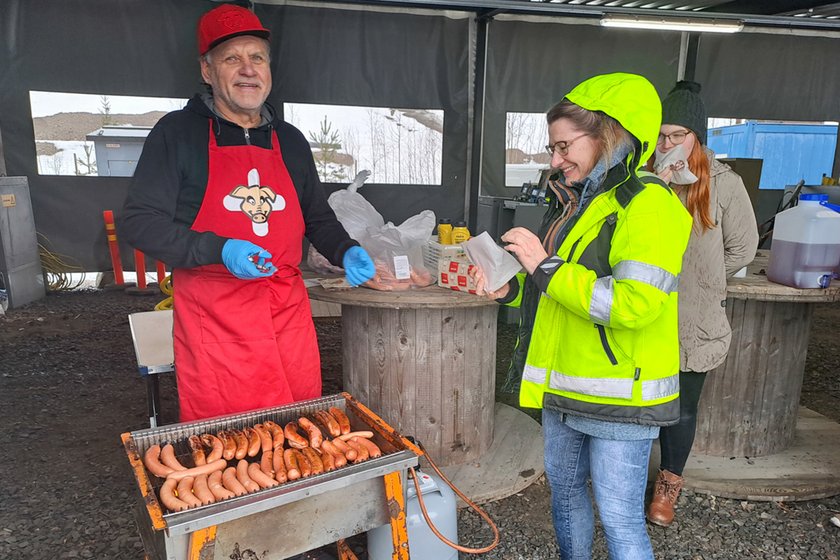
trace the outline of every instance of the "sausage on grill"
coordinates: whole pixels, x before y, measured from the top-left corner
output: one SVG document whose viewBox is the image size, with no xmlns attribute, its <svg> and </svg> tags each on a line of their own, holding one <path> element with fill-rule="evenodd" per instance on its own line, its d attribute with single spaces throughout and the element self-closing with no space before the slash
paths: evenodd
<svg viewBox="0 0 840 560">
<path fill-rule="evenodd" d="M 297 449 L 300 449 L 309 445 L 309 441 L 299 433 L 299 425 L 295 422 L 291 420 L 284 428 L 284 435 L 290 446 Z"/>
<path fill-rule="evenodd" d="M 346 434 L 350 432 L 351 428 L 349 419 L 345 412 L 336 407 L 330 407 L 328 411 L 333 417 L 337 422 L 339 426 L 341 434 Z"/>
<path fill-rule="evenodd" d="M 154 475 L 163 478 L 169 474 L 175 470 L 165 465 L 160 462 L 161 446 L 156 444 L 147 449 L 144 455 L 143 461 L 146 467 L 146 469 Z"/>
<path fill-rule="evenodd" d="M 160 499 L 162 503 L 169 511 L 176 512 L 185 510 L 189 508 L 189 504 L 175 496 L 175 489 L 179 481 L 167 479 L 160 489 Z"/>
<path fill-rule="evenodd" d="M 309 446 L 315 448 L 319 448 L 323 439 L 323 435 L 318 427 L 306 417 L 301 417 L 298 421 L 299 426 L 306 430 L 309 441 Z"/>
<path fill-rule="evenodd" d="M 162 447 L 160 454 L 160 461 L 165 465 L 177 471 L 182 471 L 187 469 L 176 459 L 174 451 L 174 446 L 170 443 L 168 443 Z"/>
</svg>

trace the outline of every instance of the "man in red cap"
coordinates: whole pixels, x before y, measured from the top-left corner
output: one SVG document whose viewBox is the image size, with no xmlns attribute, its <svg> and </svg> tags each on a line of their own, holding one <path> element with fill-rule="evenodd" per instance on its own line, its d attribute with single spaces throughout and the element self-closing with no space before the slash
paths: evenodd
<svg viewBox="0 0 840 560">
<path fill-rule="evenodd" d="M 277 117 L 272 107 L 265 102 L 272 88 L 269 46 L 270 33 L 252 11 L 239 6 L 224 3 L 203 15 L 197 28 L 201 73 L 210 93 L 193 96 L 185 108 L 164 116 L 148 136 L 131 185 L 120 224 L 120 236 L 141 251 L 172 266 L 174 289 L 174 346 L 181 421 L 189 421 L 314 398 L 321 395 L 320 359 L 308 298 L 299 270 L 304 236 L 334 264 L 343 266 L 349 283 L 356 286 L 373 277 L 374 265 L 365 251 L 348 235 L 327 203 L 307 140 L 299 130 Z"/>
</svg>

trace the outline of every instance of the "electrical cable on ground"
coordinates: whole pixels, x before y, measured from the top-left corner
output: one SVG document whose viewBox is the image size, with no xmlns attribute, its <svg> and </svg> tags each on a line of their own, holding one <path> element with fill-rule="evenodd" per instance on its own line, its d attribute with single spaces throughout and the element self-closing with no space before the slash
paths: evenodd
<svg viewBox="0 0 840 560">
<path fill-rule="evenodd" d="M 80 266 L 68 263 L 70 257 L 48 250 L 45 245 L 50 245 L 48 238 L 39 232 L 36 234 L 43 242 L 39 241 L 38 245 L 39 255 L 44 276 L 46 288 L 50 291 L 67 291 L 74 290 L 82 286 L 85 281 L 86 275 L 85 271 Z M 73 278 L 72 274 L 79 274 L 78 280 Z"/>
<path fill-rule="evenodd" d="M 419 442 L 415 442 L 425 454 L 423 455 L 435 471 L 443 480 L 468 506 L 479 514 L 489 525 L 494 535 L 494 540 L 490 545 L 480 548 L 470 548 L 461 546 L 451 541 L 441 534 L 437 528 L 433 524 L 424 504 L 417 475 L 413 467 L 409 467 L 413 480 L 419 505 L 424 518 L 429 527 L 436 536 L 447 545 L 461 552 L 475 554 L 482 554 L 490 551 L 497 547 L 500 541 L 500 534 L 498 528 L 486 512 L 464 495 L 441 471 L 425 451 Z"/>
</svg>

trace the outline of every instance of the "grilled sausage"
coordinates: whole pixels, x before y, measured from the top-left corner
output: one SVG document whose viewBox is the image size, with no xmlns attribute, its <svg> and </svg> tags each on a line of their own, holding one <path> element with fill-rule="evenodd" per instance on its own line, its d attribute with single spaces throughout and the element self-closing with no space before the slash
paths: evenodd
<svg viewBox="0 0 840 560">
<path fill-rule="evenodd" d="M 366 448 L 361 445 L 362 444 L 357 443 L 356 438 L 351 439 L 344 442 L 357 452 L 357 458 L 352 462 L 356 463 L 365 461 L 369 458 L 369 454 Z"/>
<path fill-rule="evenodd" d="M 211 434 L 202 434 L 200 438 L 203 445 L 211 449 L 210 453 L 206 455 L 206 462 L 212 462 L 223 457 L 224 451 L 224 444 L 219 438 Z"/>
<path fill-rule="evenodd" d="M 288 478 L 284 461 L 284 452 L 282 448 L 278 448 L 273 452 L 272 465 L 275 479 L 281 484 L 287 482 Z"/>
<path fill-rule="evenodd" d="M 354 461 L 358 457 L 358 453 L 355 449 L 350 447 L 345 441 L 339 438 L 336 438 L 330 441 L 337 449 L 343 453 L 348 461 Z"/>
<path fill-rule="evenodd" d="M 350 441 L 354 442 L 365 448 L 367 451 L 369 456 L 373 458 L 379 457 L 383 454 L 380 449 L 372 440 L 365 438 L 357 437 L 353 437 Z"/>
<path fill-rule="evenodd" d="M 243 433 L 248 437 L 249 444 L 247 450 L 247 456 L 252 457 L 256 456 L 259 452 L 261 448 L 261 438 L 259 434 L 256 430 L 251 427 L 247 427 L 243 429 Z"/>
<path fill-rule="evenodd" d="M 312 475 L 322 474 L 324 471 L 324 464 L 318 452 L 313 447 L 306 447 L 301 450 L 301 452 L 309 463 Z"/>
<path fill-rule="evenodd" d="M 262 471 L 257 463 L 250 463 L 247 468 L 247 473 L 251 480 L 257 483 L 262 488 L 267 488 L 277 486 L 278 482 L 273 478 Z"/>
<path fill-rule="evenodd" d="M 212 463 L 208 463 L 204 465 L 183 470 L 184 471 L 174 471 L 167 475 L 167 479 L 171 479 L 180 480 L 186 477 L 195 477 L 204 474 L 208 475 L 217 470 L 222 470 L 226 467 L 227 463 L 224 459 L 219 459 Z"/>
<path fill-rule="evenodd" d="M 160 462 L 161 446 L 156 444 L 148 448 L 145 453 L 143 461 L 148 471 L 154 475 L 159 477 L 164 478 L 170 473 L 174 471 L 174 469 L 165 465 Z"/>
<path fill-rule="evenodd" d="M 374 435 L 372 431 L 355 431 L 353 432 L 349 432 L 345 434 L 340 435 L 339 438 L 346 441 L 354 437 L 359 437 L 371 439 Z"/>
<path fill-rule="evenodd" d="M 196 466 L 200 466 L 206 464 L 207 462 L 205 453 L 201 439 L 198 435 L 193 435 L 188 438 L 188 443 L 190 447 L 194 464 Z"/>
<path fill-rule="evenodd" d="M 182 511 L 189 508 L 189 504 L 175 496 L 175 489 L 179 481 L 167 479 L 163 484 L 159 491 L 161 503 L 170 511 L 175 512 Z"/>
<path fill-rule="evenodd" d="M 307 433 L 309 441 L 309 446 L 315 448 L 319 448 L 323 439 L 323 435 L 318 427 L 306 417 L 301 417 L 298 421 L 300 427 L 302 427 Z"/>
<path fill-rule="evenodd" d="M 235 459 L 240 460 L 244 458 L 247 454 L 249 446 L 249 440 L 246 434 L 239 430 L 229 430 L 229 433 L 232 434 L 236 442 L 236 451 L 234 457 Z"/>
<path fill-rule="evenodd" d="M 288 480 L 295 480 L 300 478 L 301 476 L 299 464 L 299 460 L 302 456 L 298 450 L 294 449 L 284 449 L 283 454 L 284 463 Z"/>
<path fill-rule="evenodd" d="M 315 416 L 326 426 L 329 433 L 331 437 L 338 437 L 341 433 L 340 426 L 333 416 L 327 412 L 322 410 L 320 410 L 315 412 Z"/>
<path fill-rule="evenodd" d="M 263 426 L 269 431 L 272 437 L 272 442 L 273 448 L 282 448 L 284 444 L 285 438 L 283 428 L 275 422 L 269 420 L 264 422 L 263 421 Z"/>
<path fill-rule="evenodd" d="M 237 469 L 231 466 L 225 469 L 222 476 L 222 482 L 225 488 L 227 489 L 237 496 L 240 496 L 248 493 L 247 489 L 241 484 L 237 478 L 236 473 Z"/>
<path fill-rule="evenodd" d="M 183 471 L 187 469 L 176 459 L 174 451 L 174 446 L 170 443 L 168 443 L 162 447 L 160 454 L 160 462 L 176 471 Z"/>
<path fill-rule="evenodd" d="M 346 457 L 330 440 L 325 440 L 322 444 L 322 450 L 326 452 L 332 456 L 335 464 L 335 468 L 340 468 L 346 465 L 347 461 Z M 325 462 L 325 469 L 326 467 L 326 460 Z"/>
<path fill-rule="evenodd" d="M 274 476 L 273 463 L 273 451 L 271 449 L 262 452 L 259 465 L 261 470 L 268 476 Z"/>
<path fill-rule="evenodd" d="M 309 445 L 308 440 L 299 433 L 299 425 L 295 422 L 291 420 L 284 428 L 284 435 L 290 446 L 297 449 L 300 449 Z"/>
<path fill-rule="evenodd" d="M 195 478 L 192 487 L 193 493 L 200 501 L 202 505 L 207 505 L 215 502 L 215 497 L 209 487 L 208 475 L 200 475 Z"/>
<path fill-rule="evenodd" d="M 223 486 L 222 481 L 222 471 L 215 471 L 208 476 L 208 486 L 216 500 L 220 500 L 232 498 L 236 496 L 233 492 Z"/>
<path fill-rule="evenodd" d="M 192 492 L 193 483 L 195 479 L 192 477 L 184 477 L 177 482 L 177 493 L 179 499 L 187 503 L 191 507 L 197 507 L 203 504 L 201 502 Z"/>
<path fill-rule="evenodd" d="M 344 411 L 336 407 L 330 407 L 328 411 L 330 415 L 334 418 L 339 425 L 340 430 L 341 434 L 346 434 L 351 431 L 351 427 L 349 418 Z"/>
<path fill-rule="evenodd" d="M 268 429 L 262 424 L 257 424 L 252 427 L 259 435 L 261 443 L 261 450 L 264 452 L 272 450 L 272 436 Z"/>
<path fill-rule="evenodd" d="M 327 451 L 322 447 L 318 452 L 323 465 L 324 472 L 330 472 L 336 470 L 335 462 L 335 458 L 333 454 Z"/>
<path fill-rule="evenodd" d="M 302 479 L 312 475 L 312 467 L 310 462 L 302 452 L 302 450 L 292 449 L 296 454 L 299 469 Z"/>
<path fill-rule="evenodd" d="M 234 459 L 236 450 L 236 443 L 235 439 L 232 434 L 227 431 L 222 431 L 218 433 L 218 437 L 222 442 L 224 446 L 223 459 L 230 460 Z"/>
<path fill-rule="evenodd" d="M 248 473 L 248 468 L 249 464 L 247 460 L 241 458 L 236 467 L 236 476 L 240 483 L 245 487 L 248 492 L 253 492 L 260 489 L 259 485 L 255 481 L 251 479 Z"/>
</svg>

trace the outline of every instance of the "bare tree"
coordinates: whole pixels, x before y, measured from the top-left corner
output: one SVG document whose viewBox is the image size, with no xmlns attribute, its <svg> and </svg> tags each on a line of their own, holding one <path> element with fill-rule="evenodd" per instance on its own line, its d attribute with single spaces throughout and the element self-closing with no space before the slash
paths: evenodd
<svg viewBox="0 0 840 560">
<path fill-rule="evenodd" d="M 78 176 L 97 175 L 97 164 L 94 155 L 92 144 L 86 142 L 83 147 L 84 153 L 84 158 L 81 158 L 75 154 L 73 154 L 74 159 L 75 173 Z"/>
</svg>

